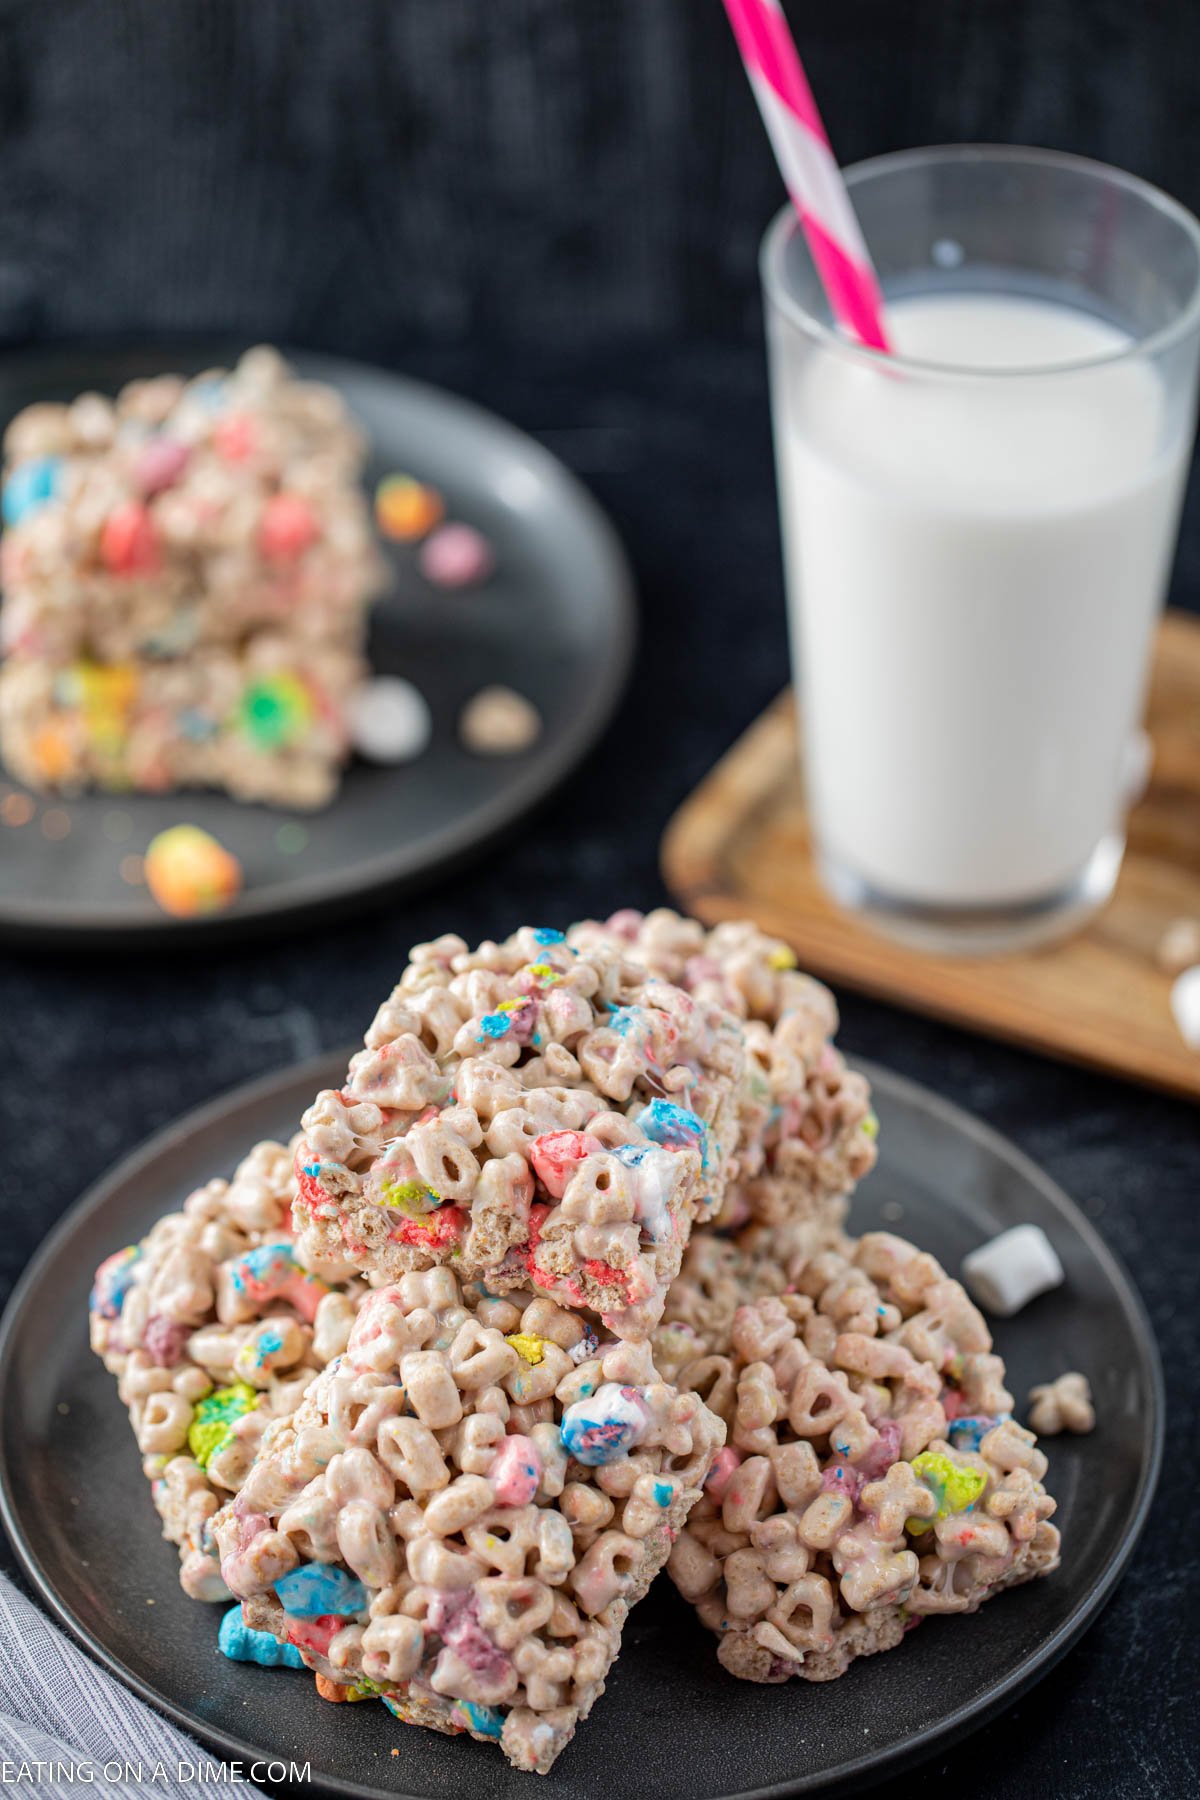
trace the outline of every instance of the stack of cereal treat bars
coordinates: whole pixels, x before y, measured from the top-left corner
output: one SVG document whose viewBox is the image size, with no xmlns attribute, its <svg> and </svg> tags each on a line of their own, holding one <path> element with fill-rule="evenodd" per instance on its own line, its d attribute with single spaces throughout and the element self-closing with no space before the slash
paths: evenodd
<svg viewBox="0 0 1200 1800">
<path fill-rule="evenodd" d="M 222 788 L 241 799 L 312 808 L 330 800 L 347 753 L 346 704 L 364 674 L 365 616 L 382 576 L 360 481 L 365 449 L 336 392 L 295 378 L 272 349 L 248 351 L 233 371 L 133 381 L 113 401 L 88 393 L 68 405 L 41 403 L 17 415 L 5 435 L 0 630 L 0 754 L 11 773 L 39 790 Z"/>
<path fill-rule="evenodd" d="M 703 928 L 666 911 L 555 930 L 529 928 L 473 951 L 453 936 L 417 948 L 338 1087 L 315 1096 L 290 1151 L 260 1144 L 229 1181 L 213 1181 L 97 1273 L 92 1341 L 119 1378 L 167 1537 L 179 1546 L 187 1592 L 239 1601 L 221 1628 L 227 1654 L 304 1663 L 327 1699 L 380 1698 L 398 1719 L 498 1742 L 515 1767 L 546 1772 L 602 1691 L 629 1610 L 664 1566 L 718 1639 L 724 1668 L 751 1680 L 830 1679 L 857 1657 L 892 1645 L 927 1612 L 972 1610 L 988 1595 L 1056 1564 L 1042 1454 L 1017 1424 L 982 1318 L 934 1261 L 893 1237 L 844 1235 L 847 1196 L 874 1161 L 876 1128 L 866 1084 L 833 1049 L 834 1003 L 785 948 L 746 925 Z"/>
</svg>

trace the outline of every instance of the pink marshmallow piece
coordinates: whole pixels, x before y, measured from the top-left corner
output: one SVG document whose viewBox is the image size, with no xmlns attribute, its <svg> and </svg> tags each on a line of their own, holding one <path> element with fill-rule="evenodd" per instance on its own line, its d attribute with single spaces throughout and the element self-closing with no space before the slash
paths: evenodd
<svg viewBox="0 0 1200 1800">
<path fill-rule="evenodd" d="M 149 439 L 139 451 L 135 467 L 135 476 L 139 486 L 146 495 L 154 495 L 174 485 L 185 470 L 190 457 L 190 450 L 186 444 L 165 436 L 157 436 Z"/>
<path fill-rule="evenodd" d="M 419 567 L 425 578 L 435 585 L 447 588 L 463 588 L 476 585 L 486 579 L 495 566 L 495 555 L 487 539 L 472 526 L 461 523 L 449 523 L 435 530 L 426 540 L 419 554 Z"/>
<path fill-rule="evenodd" d="M 505 1436 L 489 1472 L 499 1506 L 509 1507 L 523 1506 L 531 1502 L 537 1490 L 541 1474 L 540 1458 L 536 1447 L 529 1437 L 519 1434 Z"/>
<path fill-rule="evenodd" d="M 716 1501 L 721 1502 L 729 1484 L 742 1461 L 741 1453 L 730 1445 L 720 1451 L 715 1458 L 704 1484 L 705 1489 Z"/>
<path fill-rule="evenodd" d="M 544 1134 L 533 1141 L 530 1147 L 530 1161 L 536 1175 L 548 1193 L 555 1199 L 562 1199 L 567 1185 L 578 1164 L 590 1156 L 604 1151 L 605 1145 L 593 1135 L 582 1131 L 561 1130 Z"/>
</svg>

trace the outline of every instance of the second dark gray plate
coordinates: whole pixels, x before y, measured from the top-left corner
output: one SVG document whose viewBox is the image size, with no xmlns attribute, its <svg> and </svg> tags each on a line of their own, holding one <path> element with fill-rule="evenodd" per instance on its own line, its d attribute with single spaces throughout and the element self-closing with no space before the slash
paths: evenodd
<svg viewBox="0 0 1200 1800">
<path fill-rule="evenodd" d="M 1056 1575 L 997 1597 L 973 1617 L 932 1619 L 893 1653 L 857 1663 L 834 1684 L 761 1687 L 735 1681 L 718 1666 L 714 1644 L 664 1576 L 631 1616 L 606 1695 L 545 1779 L 512 1772 L 494 1748 L 400 1725 L 375 1703 L 330 1707 L 307 1674 L 227 1663 L 216 1649 L 219 1609 L 190 1602 L 178 1587 L 176 1550 L 162 1541 L 116 1384 L 87 1347 L 86 1303 L 93 1268 L 263 1136 L 286 1137 L 314 1091 L 341 1081 L 345 1053 L 244 1088 L 165 1131 L 98 1185 L 53 1232 L 19 1284 L 0 1328 L 0 1507 L 25 1569 L 50 1607 L 100 1661 L 146 1698 L 230 1758 L 310 1761 L 313 1780 L 339 1796 L 434 1800 L 646 1800 L 736 1800 L 848 1790 L 935 1752 L 1003 1707 L 1054 1664 L 1105 1602 L 1129 1556 L 1154 1492 L 1162 1435 L 1161 1374 L 1150 1328 L 1127 1277 L 1082 1214 L 1052 1181 L 1003 1139 L 915 1084 L 871 1067 L 882 1131 L 883 1160 L 855 1201 L 854 1228 L 883 1227 L 911 1237 L 955 1270 L 964 1252 L 1008 1226 L 1030 1220 L 1046 1230 L 1066 1270 L 1066 1285 L 997 1329 L 1014 1393 L 1073 1367 L 1088 1374 L 1101 1424 L 1093 1437 L 1052 1441 L 1048 1484 L 1058 1500 L 1065 1555 Z"/>
<path fill-rule="evenodd" d="M 413 886 L 492 840 L 562 781 L 607 724 L 628 668 L 634 633 L 631 578 L 618 540 L 595 502 L 560 462 L 526 435 L 465 401 L 415 381 L 340 359 L 288 352 L 300 374 L 337 387 L 370 439 L 369 484 L 393 470 L 413 473 L 442 491 L 451 517 L 473 523 L 490 537 L 498 557 L 495 574 L 476 590 L 448 594 L 425 583 L 407 546 L 390 547 L 394 589 L 375 609 L 369 653 L 376 672 L 406 676 L 426 695 L 434 717 L 433 741 L 419 759 L 397 768 L 352 764 L 333 805 L 313 815 L 238 804 L 221 794 L 103 796 L 42 803 L 31 822 L 0 831 L 0 934 L 10 939 L 96 945 L 246 934 L 347 909 L 364 898 Z M 121 877 L 122 857 L 143 850 L 157 831 L 186 819 L 210 831 L 243 861 L 246 890 L 230 909 L 209 919 L 176 921 Z M 0 358 L 0 425 L 34 399 L 66 399 L 88 388 L 112 393 L 130 378 L 169 368 L 189 372 L 234 360 L 240 347 L 225 344 L 135 351 L 51 351 Z M 534 748 L 518 756 L 486 759 L 463 750 L 455 728 L 461 708 L 476 691 L 495 682 L 524 692 L 542 714 L 544 733 Z M 68 834 L 48 837 L 39 828 L 47 804 L 68 816 Z"/>
</svg>

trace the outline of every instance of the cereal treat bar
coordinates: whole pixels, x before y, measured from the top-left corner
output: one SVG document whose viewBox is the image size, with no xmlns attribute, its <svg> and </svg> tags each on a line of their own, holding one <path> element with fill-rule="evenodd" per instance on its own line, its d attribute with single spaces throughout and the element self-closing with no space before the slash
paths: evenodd
<svg viewBox="0 0 1200 1800">
<path fill-rule="evenodd" d="M 579 1316 L 540 1294 L 481 1295 L 443 1267 L 407 1275 L 363 1301 L 344 1352 L 310 1387 L 294 1417 L 269 1426 L 255 1468 L 214 1523 L 225 1581 L 243 1601 L 244 1623 L 298 1647 L 325 1692 L 333 1682 L 356 1697 L 376 1693 L 403 1721 L 499 1742 L 512 1765 L 545 1773 L 602 1691 L 627 1613 L 663 1565 L 724 1437 L 724 1428 L 695 1393 L 681 1393 L 658 1378 L 647 1343 L 598 1342 Z"/>
<path fill-rule="evenodd" d="M 718 1658 L 733 1675 L 758 1682 L 834 1679 L 856 1658 L 889 1649 L 928 1614 L 972 1612 L 993 1594 L 1056 1568 L 1060 1535 L 1048 1521 L 1056 1505 L 1041 1483 L 1048 1464 L 1033 1435 L 1014 1422 L 1002 1367 L 980 1313 L 932 1257 L 890 1234 L 874 1233 L 793 1265 L 787 1288 L 738 1307 L 724 1341 L 704 1337 L 687 1318 L 664 1325 L 656 1335 L 656 1364 L 680 1390 L 702 1395 L 730 1432 L 668 1565 L 678 1587 L 719 1640 Z M 697 1238 L 679 1290 L 694 1282 L 696 1262 L 713 1257 L 713 1240 Z M 725 1254 L 714 1285 L 729 1281 L 733 1267 Z M 695 1317 L 694 1294 L 670 1299 Z"/>
<path fill-rule="evenodd" d="M 97 1271 L 90 1304 L 92 1346 L 119 1380 L 166 1537 L 180 1548 L 182 1586 L 195 1599 L 227 1599 L 210 1533 L 212 1516 L 241 1487 L 269 1421 L 291 1413 L 320 1369 L 346 1347 L 356 1306 L 368 1287 L 344 1266 L 306 1264 L 291 1238 L 292 1150 L 266 1141 L 256 1146 L 229 1181 L 213 1180 L 155 1225 L 144 1240 L 109 1257 Z"/>
<path fill-rule="evenodd" d="M 367 605 L 380 587 L 382 571 L 359 481 L 365 449 L 336 391 L 295 379 L 274 350 L 249 351 L 234 370 L 131 382 L 114 401 L 86 393 L 69 405 L 42 403 L 19 414 L 6 433 L 0 624 L 0 751 L 12 773 L 37 789 L 71 791 L 90 786 L 156 791 L 215 785 L 242 799 L 309 807 L 330 799 L 349 746 L 344 716 L 349 695 L 366 673 L 362 655 Z"/>
<path fill-rule="evenodd" d="M 659 1317 L 694 1220 L 716 1214 L 739 1156 L 740 1108 L 745 1062 L 743 1032 L 735 1016 L 649 973 L 611 942 L 578 952 L 558 931 L 524 927 L 503 943 L 486 943 L 474 952 L 453 935 L 416 948 L 396 989 L 378 1013 L 340 1091 L 323 1091 L 303 1117 L 294 1218 L 307 1254 L 345 1258 L 380 1280 L 450 1262 L 462 1279 L 482 1278 L 494 1293 L 532 1284 L 560 1304 L 590 1309 L 621 1337 L 646 1336 Z"/>
<path fill-rule="evenodd" d="M 751 921 L 723 922 L 711 930 L 664 907 L 645 915 L 632 910 L 620 911 L 603 924 L 588 922 L 571 928 L 568 940 L 585 954 L 598 944 L 619 944 L 651 973 L 688 991 L 695 999 L 728 1010 L 744 1022 L 748 1075 L 743 1089 L 742 1152 L 737 1180 L 730 1181 L 718 1222 L 730 1228 L 758 1219 L 772 1226 L 812 1224 L 808 1239 L 815 1248 L 843 1218 L 853 1189 L 875 1164 L 877 1127 L 866 1079 L 848 1068 L 832 1041 L 838 1023 L 835 999 L 826 987 L 797 969 L 795 953 L 782 941 L 765 936 Z"/>
</svg>

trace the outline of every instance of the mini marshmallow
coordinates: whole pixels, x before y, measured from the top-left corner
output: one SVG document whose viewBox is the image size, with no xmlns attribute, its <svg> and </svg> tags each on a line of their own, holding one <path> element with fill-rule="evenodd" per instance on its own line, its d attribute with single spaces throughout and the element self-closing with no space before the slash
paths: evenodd
<svg viewBox="0 0 1200 1800">
<path fill-rule="evenodd" d="M 348 707 L 348 728 L 355 747 L 368 762 L 392 764 L 412 760 L 426 748 L 432 730 L 430 710 L 424 698 L 412 683 L 399 677 L 381 676 L 370 681 L 352 695 Z"/>
<path fill-rule="evenodd" d="M 1011 1317 L 1037 1296 L 1063 1284 L 1064 1274 L 1059 1258 L 1041 1228 L 1030 1223 L 1011 1228 L 963 1258 L 962 1271 L 964 1280 L 974 1297 L 989 1311 L 1001 1317 Z"/>
<path fill-rule="evenodd" d="M 1190 1048 L 1200 1050 L 1200 963 L 1181 973 L 1172 986 L 1170 1002 L 1173 1015 L 1181 1035 Z"/>
</svg>

